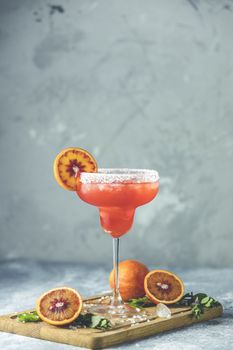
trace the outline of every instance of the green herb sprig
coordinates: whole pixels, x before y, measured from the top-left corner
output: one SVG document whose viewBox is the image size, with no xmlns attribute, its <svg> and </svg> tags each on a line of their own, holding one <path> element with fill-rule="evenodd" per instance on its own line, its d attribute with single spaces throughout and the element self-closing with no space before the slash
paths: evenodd
<svg viewBox="0 0 233 350">
<path fill-rule="evenodd" d="M 111 323 L 108 319 L 100 317 L 100 316 L 89 313 L 85 313 L 87 314 L 81 314 L 71 325 L 72 328 L 83 328 L 81 327 L 100 329 L 105 330 L 111 328 Z"/>
<path fill-rule="evenodd" d="M 210 296 L 204 293 L 200 293 L 194 294 L 192 292 L 184 295 L 183 298 L 175 305 L 186 306 L 190 306 L 191 308 L 192 314 L 194 318 L 199 319 L 202 313 L 203 314 L 205 310 L 206 309 L 207 309 L 221 305 L 220 304 L 220 303 Z"/>
<path fill-rule="evenodd" d="M 146 296 L 144 297 L 139 298 L 131 299 L 128 304 L 132 307 L 142 309 L 146 308 L 144 307 L 154 306 L 154 305 Z"/>
<path fill-rule="evenodd" d="M 36 311 L 31 311 L 33 312 L 25 312 L 21 314 L 20 313 L 17 317 L 17 320 L 23 323 L 32 322 L 38 322 L 42 320 L 40 318 Z"/>
<path fill-rule="evenodd" d="M 80 314 L 78 318 L 70 325 L 70 328 L 81 328 L 83 327 L 88 328 L 92 328 L 105 330 L 111 328 L 111 322 L 107 319 L 100 317 L 100 316 L 89 313 L 85 314 Z M 17 316 L 17 320 L 20 322 L 24 323 L 31 322 L 37 322 L 41 321 L 41 320 L 36 311 L 31 311 L 33 312 L 25 312 Z"/>
</svg>

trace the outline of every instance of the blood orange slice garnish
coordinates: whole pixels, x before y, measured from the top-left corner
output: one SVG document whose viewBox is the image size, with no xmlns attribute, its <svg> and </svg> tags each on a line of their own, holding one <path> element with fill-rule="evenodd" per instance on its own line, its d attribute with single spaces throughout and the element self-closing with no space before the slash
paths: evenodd
<svg viewBox="0 0 233 350">
<path fill-rule="evenodd" d="M 72 288 L 64 287 L 56 288 L 48 291 L 39 297 L 36 303 L 36 310 L 40 318 L 44 321 L 50 324 L 58 326 L 68 324 L 74 321 L 79 315 L 82 309 L 82 299 L 78 292 Z"/>
<path fill-rule="evenodd" d="M 175 303 L 183 297 L 184 291 L 184 285 L 182 281 L 178 276 L 171 272 L 164 270 L 153 270 L 147 274 L 144 280 L 144 288 L 147 296 L 153 303 L 158 304 L 156 303 L 171 304 Z"/>
<path fill-rule="evenodd" d="M 77 178 L 80 172 L 96 172 L 98 168 L 96 162 L 94 158 L 90 153 L 83 149 L 79 148 L 68 148 L 63 150 L 59 153 L 55 159 L 54 164 L 54 174 L 55 178 L 60 186 L 65 189 L 75 191 L 77 184 Z"/>
</svg>

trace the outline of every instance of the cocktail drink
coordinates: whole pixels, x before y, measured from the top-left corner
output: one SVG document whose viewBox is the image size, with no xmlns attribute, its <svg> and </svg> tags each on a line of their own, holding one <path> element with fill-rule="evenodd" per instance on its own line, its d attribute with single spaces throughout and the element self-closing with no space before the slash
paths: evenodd
<svg viewBox="0 0 233 350">
<path fill-rule="evenodd" d="M 99 208 L 100 214 L 100 221 L 104 231 L 108 233 L 114 238 L 118 238 L 128 232 L 132 227 L 135 210 L 136 208 L 149 202 L 155 197 L 158 191 L 158 181 L 155 171 L 121 169 L 99 169 L 98 173 L 82 173 L 78 182 L 77 191 L 78 196 L 84 201 Z M 151 181 L 153 174 L 153 179 L 157 179 L 155 182 Z M 150 175 L 150 182 L 144 182 L 149 180 Z"/>
<path fill-rule="evenodd" d="M 136 208 L 152 201 L 158 193 L 159 187 L 159 177 L 157 172 L 153 170 L 135 169 L 99 169 L 98 172 L 81 172 L 77 180 L 77 195 L 84 201 L 99 208 L 101 226 L 103 227 L 104 231 L 113 237 L 113 260 L 115 275 L 115 286 L 111 305 L 103 307 L 96 306 L 90 311 L 107 312 L 120 316 L 122 315 L 129 316 L 137 311 L 131 308 L 123 303 L 119 291 L 119 278 L 118 273 L 119 251 L 119 238 L 130 230 L 132 226 Z"/>
</svg>

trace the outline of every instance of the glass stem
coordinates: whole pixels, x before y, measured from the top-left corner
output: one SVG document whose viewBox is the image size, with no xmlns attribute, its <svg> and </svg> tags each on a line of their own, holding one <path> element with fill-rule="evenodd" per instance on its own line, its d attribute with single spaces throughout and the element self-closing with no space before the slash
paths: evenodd
<svg viewBox="0 0 233 350">
<path fill-rule="evenodd" d="M 118 306 L 122 304 L 122 299 L 120 295 L 119 286 L 119 238 L 113 238 L 113 259 L 114 277 L 114 287 L 112 301 L 112 306 Z"/>
</svg>

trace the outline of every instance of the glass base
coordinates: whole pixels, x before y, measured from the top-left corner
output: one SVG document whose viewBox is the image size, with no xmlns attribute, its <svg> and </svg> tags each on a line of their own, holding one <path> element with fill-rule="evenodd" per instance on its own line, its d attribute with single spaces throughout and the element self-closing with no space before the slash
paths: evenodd
<svg viewBox="0 0 233 350">
<path fill-rule="evenodd" d="M 95 314 L 99 314 L 112 317 L 121 318 L 135 318 L 143 316 L 146 316 L 145 311 L 138 308 L 134 308 L 128 305 L 129 304 L 120 303 L 122 304 L 116 306 L 111 304 L 110 302 L 109 304 L 103 303 L 85 303 L 84 306 L 86 312 L 94 313 Z"/>
</svg>

